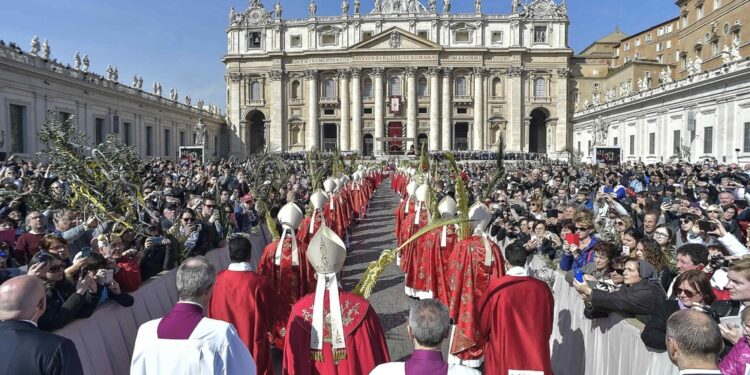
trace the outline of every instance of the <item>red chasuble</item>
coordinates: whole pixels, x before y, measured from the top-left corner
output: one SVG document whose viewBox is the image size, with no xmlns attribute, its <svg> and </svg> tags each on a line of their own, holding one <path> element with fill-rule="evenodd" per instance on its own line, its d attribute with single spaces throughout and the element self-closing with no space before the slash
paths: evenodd
<svg viewBox="0 0 750 375">
<path fill-rule="evenodd" d="M 277 266 L 274 262 L 278 241 L 274 241 L 265 248 L 258 267 L 258 272 L 270 280 L 279 298 L 273 339 L 274 345 L 278 348 L 283 348 L 286 325 L 292 306 L 302 297 L 315 290 L 316 282 L 314 270 L 307 260 L 306 256 L 307 244 L 298 241 L 299 266 L 292 266 L 292 246 L 290 237 L 286 236 L 283 243 L 281 264 Z"/>
<path fill-rule="evenodd" d="M 419 224 L 414 224 L 416 216 L 416 210 L 405 217 L 401 224 L 401 229 L 398 238 L 399 245 L 404 243 L 421 229 L 428 224 L 429 216 L 425 206 L 423 205 L 419 213 L 420 217 Z M 418 247 L 419 240 L 410 243 L 401 250 L 401 265 L 402 269 L 405 273 L 416 272 L 412 267 L 414 255 Z"/>
<path fill-rule="evenodd" d="M 263 375 L 274 375 L 269 335 L 274 326 L 276 312 L 275 308 L 277 299 L 273 287 L 268 279 L 254 272 L 234 271 L 223 270 L 218 274 L 212 297 L 208 309 L 208 317 L 225 321 L 233 324 L 237 331 L 240 338 L 248 348 L 257 366 L 258 374 Z"/>
<path fill-rule="evenodd" d="M 395 226 L 395 234 L 399 247 L 402 243 L 401 238 L 401 232 L 402 224 L 406 217 L 410 214 L 414 212 L 416 208 L 416 199 L 408 198 L 403 200 L 399 203 L 398 207 L 395 212 L 396 225 Z M 406 206 L 408 201 L 408 209 Z"/>
<path fill-rule="evenodd" d="M 492 254 L 491 266 L 485 266 L 485 258 L 486 250 L 481 236 L 473 236 L 457 243 L 454 250 L 449 259 L 447 272 L 450 301 L 449 309 L 451 317 L 456 325 L 453 336 L 452 346 L 448 351 L 453 355 L 463 360 L 478 360 L 483 354 L 484 338 L 478 330 L 477 322 L 480 317 L 475 309 L 475 304 L 486 290 L 491 280 L 505 275 L 503 267 L 504 262 L 500 248 L 490 240 L 488 240 Z"/>
<path fill-rule="evenodd" d="M 421 238 L 418 246 L 413 255 L 413 264 L 410 268 L 416 271 L 407 273 L 405 280 L 405 285 L 417 292 L 431 292 L 433 297 L 448 306 L 450 302 L 449 298 L 446 272 L 448 259 L 457 241 L 457 234 L 453 225 L 446 226 L 446 246 L 442 248 L 441 244 L 442 228 L 435 229 Z"/>
<path fill-rule="evenodd" d="M 479 315 L 479 329 L 486 342 L 484 349 L 485 359 L 485 374 L 507 374 L 509 369 L 543 371 L 545 375 L 552 375 L 549 340 L 552 333 L 554 313 L 554 300 L 551 292 L 546 283 L 530 277 L 522 277 L 504 276 L 491 282 L 486 292 L 478 302 L 476 308 Z"/>
<path fill-rule="evenodd" d="M 309 294 L 294 305 L 288 324 L 283 359 L 282 374 L 299 375 L 367 375 L 378 365 L 390 361 L 389 354 L 384 334 L 377 315 L 365 298 L 340 290 L 339 292 L 345 339 L 346 358 L 338 361 L 334 361 L 330 336 L 329 314 L 328 310 L 329 302 L 328 291 L 324 297 L 324 323 L 323 362 L 313 361 L 311 355 L 310 340 L 312 325 L 313 308 L 315 293 Z"/>
<path fill-rule="evenodd" d="M 336 193 L 328 197 L 329 201 L 325 203 L 324 212 L 326 220 L 326 225 L 334 231 L 340 238 L 344 239 L 346 231 L 346 216 L 344 212 L 343 206 L 340 200 L 340 193 Z M 330 199 L 334 200 L 334 209 L 330 210 Z"/>
<path fill-rule="evenodd" d="M 305 217 L 302 221 L 296 233 L 298 241 L 304 242 L 305 244 L 309 244 L 310 241 L 315 234 L 316 234 L 322 223 L 320 213 L 316 213 L 313 215 L 314 219 L 314 224 L 313 231 L 314 232 L 310 233 L 310 226 L 312 219 L 309 217 Z"/>
</svg>

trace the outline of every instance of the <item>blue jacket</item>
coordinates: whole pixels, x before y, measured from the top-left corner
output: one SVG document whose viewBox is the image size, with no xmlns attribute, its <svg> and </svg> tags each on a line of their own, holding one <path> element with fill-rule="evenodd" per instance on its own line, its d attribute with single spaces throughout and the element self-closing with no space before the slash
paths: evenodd
<svg viewBox="0 0 750 375">
<path fill-rule="evenodd" d="M 560 269 L 564 271 L 576 270 L 580 269 L 585 265 L 594 261 L 594 252 L 592 249 L 595 244 L 599 242 L 596 237 L 592 237 L 592 238 L 589 244 L 586 248 L 582 249 L 578 256 L 576 258 L 571 254 L 564 254 L 561 259 L 560 264 Z"/>
</svg>

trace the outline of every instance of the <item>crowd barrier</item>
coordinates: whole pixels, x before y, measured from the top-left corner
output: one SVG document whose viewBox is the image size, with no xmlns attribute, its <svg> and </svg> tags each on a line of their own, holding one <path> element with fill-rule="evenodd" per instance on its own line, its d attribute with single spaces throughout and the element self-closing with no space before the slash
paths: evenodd
<svg viewBox="0 0 750 375">
<path fill-rule="evenodd" d="M 634 374 L 657 375 L 678 375 L 679 371 L 671 362 L 666 352 L 659 352 L 648 349 L 641 341 L 640 333 L 645 325 L 635 319 L 627 319 L 618 314 L 612 314 L 607 318 L 591 320 L 584 317 L 583 313 L 585 305 L 574 288 L 566 281 L 562 272 L 556 272 L 553 290 L 555 302 L 555 317 L 551 341 L 553 370 L 556 375 L 630 375 Z"/>
<path fill-rule="evenodd" d="M 555 301 L 555 319 L 551 341 L 553 369 L 556 375 L 629 375 L 634 374 L 657 375 L 678 375 L 677 369 L 670 361 L 666 353 L 652 351 L 646 348 L 639 338 L 643 325 L 635 319 L 626 319 L 614 313 L 607 319 L 588 320 L 583 316 L 584 304 L 575 291 L 565 280 L 563 272 L 555 272 L 555 280 L 553 289 Z M 129 367 L 138 328 L 144 322 L 164 316 L 178 300 L 175 281 L 176 269 L 146 283 L 132 294 L 136 303 L 128 309 L 111 302 L 99 307 L 92 317 L 75 321 L 56 333 L 72 340 L 76 344 L 85 374 L 96 375 L 100 374 L 125 375 L 129 373 Z M 228 250 L 224 248 L 209 252 L 207 256 L 219 271 L 229 265 Z"/>
<path fill-rule="evenodd" d="M 163 274 L 158 278 L 148 281 L 132 294 L 135 300 L 134 306 L 126 309 L 113 302 L 100 306 L 90 318 L 78 320 L 55 332 L 75 342 L 85 375 L 99 375 L 103 374 L 124 375 L 129 374 L 130 362 L 138 329 L 141 324 L 152 319 L 160 318 L 170 311 L 178 299 L 175 281 L 176 269 Z M 218 270 L 226 269 L 230 262 L 227 248 L 212 250 L 206 256 Z"/>
</svg>

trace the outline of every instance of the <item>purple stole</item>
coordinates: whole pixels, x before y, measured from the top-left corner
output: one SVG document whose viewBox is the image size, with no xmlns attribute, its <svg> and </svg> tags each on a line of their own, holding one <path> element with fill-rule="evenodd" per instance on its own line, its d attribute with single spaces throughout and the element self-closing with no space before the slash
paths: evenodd
<svg viewBox="0 0 750 375">
<path fill-rule="evenodd" d="M 165 339 L 184 340 L 189 338 L 194 330 L 203 318 L 203 308 L 197 305 L 188 303 L 177 303 L 169 313 L 162 318 L 157 327 L 157 334 L 159 339 Z"/>
<path fill-rule="evenodd" d="M 405 375 L 446 375 L 448 371 L 448 364 L 443 359 L 441 351 L 425 350 L 415 350 L 411 356 L 410 359 L 405 362 Z"/>
</svg>

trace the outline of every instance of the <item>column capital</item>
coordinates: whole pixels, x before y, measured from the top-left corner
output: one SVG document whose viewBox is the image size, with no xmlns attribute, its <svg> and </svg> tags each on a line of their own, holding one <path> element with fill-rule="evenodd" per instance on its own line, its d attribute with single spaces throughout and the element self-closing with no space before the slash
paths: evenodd
<svg viewBox="0 0 750 375">
<path fill-rule="evenodd" d="M 279 81 L 283 79 L 287 76 L 287 72 L 280 70 L 272 70 L 267 73 L 268 77 L 273 81 Z"/>
<path fill-rule="evenodd" d="M 349 69 L 339 69 L 337 72 L 339 78 L 349 78 L 351 74 L 351 70 Z"/>
<path fill-rule="evenodd" d="M 230 73 L 226 76 L 233 82 L 237 82 L 241 81 L 244 77 L 242 73 Z"/>
<path fill-rule="evenodd" d="M 437 76 L 439 73 L 440 75 L 440 67 L 434 66 L 430 66 L 432 67 L 428 67 L 428 75 L 431 76 Z"/>
<path fill-rule="evenodd" d="M 507 75 L 512 77 L 517 76 L 521 76 L 523 73 L 524 69 L 521 67 L 516 66 L 512 66 L 507 69 Z"/>
<path fill-rule="evenodd" d="M 361 75 L 361 71 L 363 71 L 359 68 L 351 68 L 350 71 L 351 76 L 354 78 L 354 77 L 359 78 Z"/>
<path fill-rule="evenodd" d="M 310 80 L 319 78 L 318 77 L 318 70 L 314 69 L 309 69 L 304 71 L 305 78 Z"/>
<path fill-rule="evenodd" d="M 440 68 L 444 76 L 444 77 L 448 77 L 452 76 L 453 72 L 453 67 L 442 67 Z"/>
<path fill-rule="evenodd" d="M 374 67 L 373 69 L 372 67 L 372 72 L 373 76 L 382 78 L 384 76 L 385 70 L 383 67 Z"/>
<path fill-rule="evenodd" d="M 411 76 L 411 77 L 415 76 L 416 72 L 417 72 L 417 68 L 413 66 L 408 66 L 404 69 L 407 76 Z"/>
<path fill-rule="evenodd" d="M 489 75 L 489 70 L 484 67 L 474 67 L 473 70 L 474 74 L 478 76 L 485 76 Z"/>
</svg>

